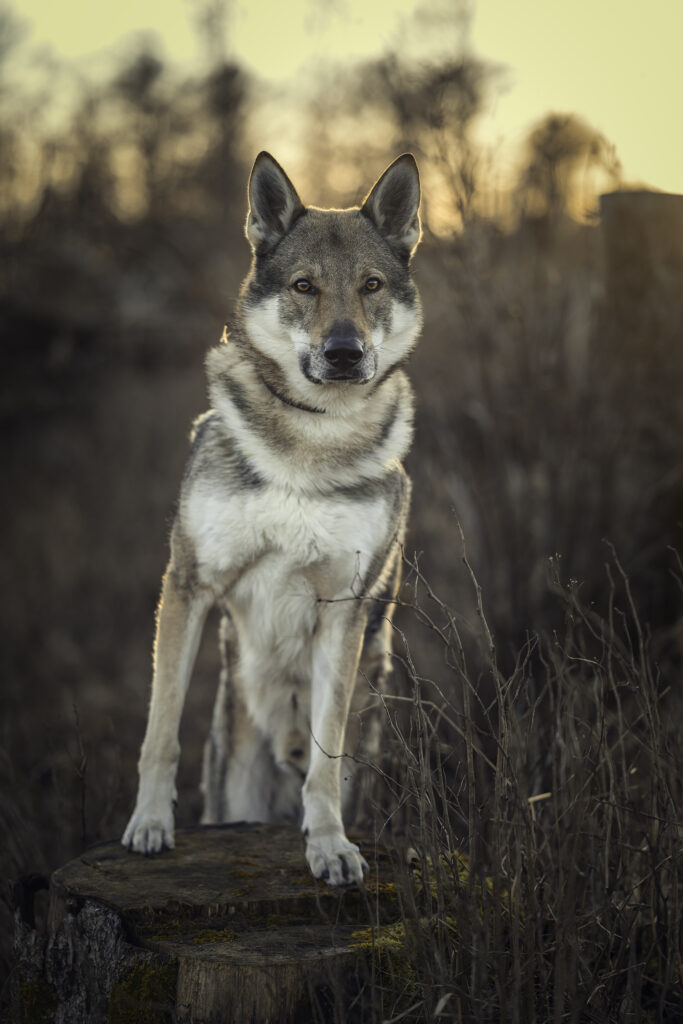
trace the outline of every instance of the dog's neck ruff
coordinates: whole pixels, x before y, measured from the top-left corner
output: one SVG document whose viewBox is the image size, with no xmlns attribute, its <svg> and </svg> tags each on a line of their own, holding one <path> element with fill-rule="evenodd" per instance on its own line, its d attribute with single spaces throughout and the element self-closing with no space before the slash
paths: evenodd
<svg viewBox="0 0 683 1024">
<path fill-rule="evenodd" d="M 315 407 L 298 401 L 283 394 L 277 389 L 266 379 L 260 373 L 258 377 L 260 381 L 273 396 L 281 402 L 286 405 L 301 411 L 317 414 L 326 414 L 328 410 Z"/>
<path fill-rule="evenodd" d="M 359 396 L 345 414 L 311 415 L 324 411 L 311 405 L 309 410 L 301 410 L 300 396 L 273 394 L 273 381 L 265 382 L 250 360 L 244 359 L 239 347 L 222 344 L 213 349 L 207 357 L 210 397 L 231 440 L 263 480 L 294 492 L 316 494 L 357 485 L 359 480 L 383 479 L 409 447 L 412 434 L 412 393 L 406 377 L 400 370 L 373 392 Z"/>
</svg>

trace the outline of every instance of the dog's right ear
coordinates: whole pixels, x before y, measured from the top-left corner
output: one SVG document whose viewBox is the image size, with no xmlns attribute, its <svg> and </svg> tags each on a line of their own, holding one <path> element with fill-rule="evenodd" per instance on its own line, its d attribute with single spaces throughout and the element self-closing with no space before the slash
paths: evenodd
<svg viewBox="0 0 683 1024">
<path fill-rule="evenodd" d="M 246 225 L 246 235 L 255 252 L 271 250 L 289 230 L 305 209 L 296 191 L 286 174 L 277 162 L 269 153 L 262 151 L 256 158 L 251 174 L 248 188 L 249 208 Z"/>
<path fill-rule="evenodd" d="M 419 214 L 420 192 L 419 174 L 416 162 L 411 153 L 405 153 L 397 158 L 382 174 L 365 199 L 361 211 L 371 220 L 390 246 L 401 258 L 409 260 L 420 239 L 421 229 Z"/>
</svg>

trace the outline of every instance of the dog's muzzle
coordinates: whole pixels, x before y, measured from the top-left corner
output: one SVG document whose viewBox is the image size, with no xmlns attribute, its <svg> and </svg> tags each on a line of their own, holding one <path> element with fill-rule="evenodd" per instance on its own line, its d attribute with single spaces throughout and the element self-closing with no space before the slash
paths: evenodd
<svg viewBox="0 0 683 1024">
<path fill-rule="evenodd" d="M 352 324 L 347 321 L 342 321 L 334 326 L 323 343 L 322 352 L 329 369 L 325 375 L 328 379 L 349 380 L 364 376 L 360 365 L 366 352 Z"/>
</svg>

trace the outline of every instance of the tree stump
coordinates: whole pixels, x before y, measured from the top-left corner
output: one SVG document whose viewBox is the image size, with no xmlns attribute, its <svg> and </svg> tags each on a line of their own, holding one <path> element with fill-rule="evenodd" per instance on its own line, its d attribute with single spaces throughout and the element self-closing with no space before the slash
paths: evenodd
<svg viewBox="0 0 683 1024">
<path fill-rule="evenodd" d="M 175 849 L 149 859 L 127 851 L 117 842 L 98 845 L 53 873 L 50 883 L 47 935 L 41 938 L 24 912 L 17 911 L 17 950 L 20 962 L 15 994 L 18 1021 L 53 1021 L 57 1024 L 155 1024 L 176 1021 L 182 1024 L 265 1024 L 334 1019 L 333 1003 L 348 990 L 348 982 L 362 966 L 369 928 L 394 921 L 400 917 L 389 856 L 366 839 L 359 840 L 371 868 L 366 888 L 335 889 L 313 879 L 305 863 L 302 839 L 295 827 L 248 824 L 179 829 Z"/>
<path fill-rule="evenodd" d="M 670 552 L 681 548 L 681 523 L 683 519 L 683 477 L 680 471 L 683 431 L 683 195 L 637 191 L 612 193 L 601 196 L 601 215 L 605 270 L 605 296 L 603 316 L 595 339 L 603 354 L 603 382 L 608 388 L 606 413 L 612 409 L 612 426 L 606 418 L 604 430 L 612 429 L 613 456 L 610 464 L 612 502 L 618 507 L 627 508 L 635 523 L 648 521 L 648 538 L 659 534 L 660 548 L 648 551 L 648 576 L 640 579 L 654 597 L 648 611 L 655 621 L 668 622 L 679 605 Z"/>
<path fill-rule="evenodd" d="M 642 191 L 622 191 L 601 195 L 600 210 L 604 248 L 607 313 L 615 338 L 615 355 L 623 360 L 633 361 L 641 373 L 654 366 L 659 378 L 681 368 L 679 354 L 683 331 L 683 195 Z"/>
</svg>

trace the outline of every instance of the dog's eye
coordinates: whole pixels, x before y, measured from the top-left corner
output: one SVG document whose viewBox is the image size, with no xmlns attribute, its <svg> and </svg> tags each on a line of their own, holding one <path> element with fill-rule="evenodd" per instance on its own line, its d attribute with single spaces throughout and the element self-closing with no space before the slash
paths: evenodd
<svg viewBox="0 0 683 1024">
<path fill-rule="evenodd" d="M 297 291 L 301 293 L 312 293 L 314 290 L 314 288 L 310 281 L 302 278 L 295 281 L 292 287 Z"/>
<path fill-rule="evenodd" d="M 379 290 L 382 286 L 382 282 L 376 277 L 369 277 L 365 283 L 365 291 L 370 292 L 375 292 Z"/>
</svg>

